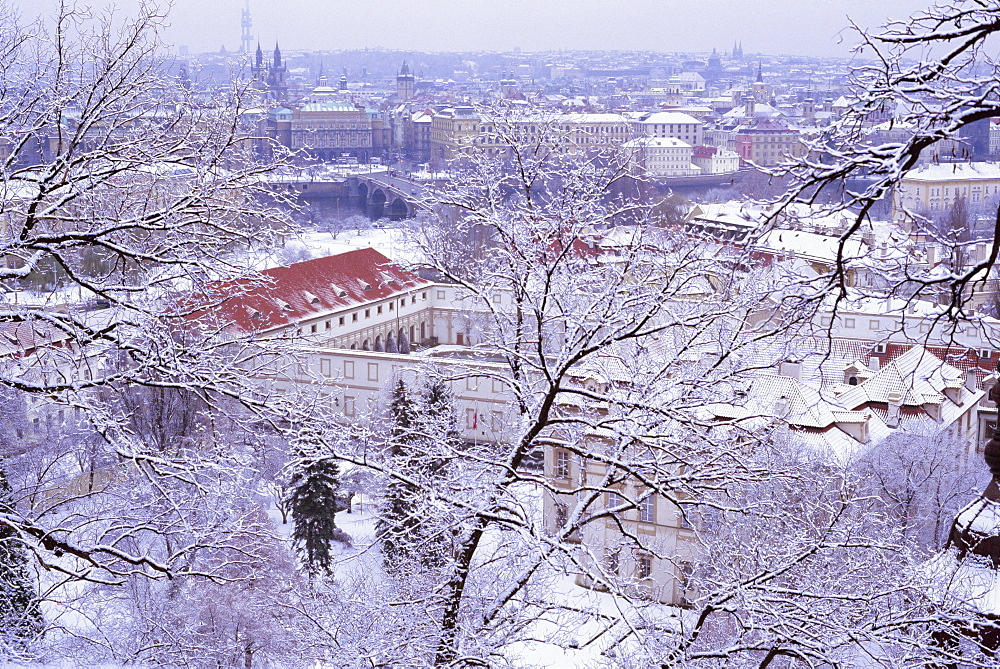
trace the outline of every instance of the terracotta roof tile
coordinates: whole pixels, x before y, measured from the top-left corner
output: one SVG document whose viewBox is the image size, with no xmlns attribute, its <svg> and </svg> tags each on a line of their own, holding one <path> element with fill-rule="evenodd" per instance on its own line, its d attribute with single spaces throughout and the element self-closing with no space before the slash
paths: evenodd
<svg viewBox="0 0 1000 669">
<path fill-rule="evenodd" d="M 263 332 L 354 306 L 374 302 L 430 282 L 402 268 L 374 249 L 366 248 L 262 271 L 260 280 L 248 278 L 211 284 L 185 303 L 189 309 L 192 301 L 206 307 L 192 314 L 191 318 L 204 319 L 208 316 L 217 327 L 233 327 L 246 332 Z"/>
</svg>

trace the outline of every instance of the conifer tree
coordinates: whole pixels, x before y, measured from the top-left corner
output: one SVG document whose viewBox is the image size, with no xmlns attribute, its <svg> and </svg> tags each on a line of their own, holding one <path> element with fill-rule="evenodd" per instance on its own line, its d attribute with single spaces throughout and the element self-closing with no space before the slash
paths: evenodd
<svg viewBox="0 0 1000 669">
<path fill-rule="evenodd" d="M 416 401 L 409 395 L 405 383 L 401 380 L 394 387 L 390 407 L 392 426 L 390 449 L 397 472 L 421 483 L 417 485 L 397 478 L 391 479 L 386 488 L 385 499 L 379 524 L 383 545 L 383 554 L 387 566 L 396 567 L 407 561 L 430 568 L 443 564 L 447 555 L 445 536 L 441 530 L 442 523 L 434 515 L 432 499 L 439 485 L 443 485 L 447 477 L 448 461 L 444 454 L 452 451 L 460 439 L 456 424 L 453 400 L 445 382 L 436 380 L 425 386 Z"/>
<path fill-rule="evenodd" d="M 378 524 L 382 543 L 384 561 L 387 566 L 393 566 L 412 555 L 412 542 L 419 522 L 416 516 L 419 491 L 410 483 L 394 478 L 387 484 L 382 508 Z M 389 409 L 392 428 L 390 438 L 389 451 L 399 469 L 408 472 L 412 469 L 407 463 L 412 460 L 411 447 L 416 439 L 415 427 L 416 417 L 414 405 L 404 381 L 400 378 L 394 386 Z"/>
<path fill-rule="evenodd" d="M 424 404 L 426 409 L 423 423 L 427 425 L 427 432 L 435 434 L 446 445 L 445 451 L 450 452 L 459 445 L 461 438 L 458 429 L 453 395 L 449 387 L 442 379 L 437 378 L 425 387 L 423 393 Z M 436 470 L 447 466 L 447 462 L 438 462 Z"/>
<path fill-rule="evenodd" d="M 0 524 L 0 652 L 20 649 L 41 631 L 43 621 L 35 588 L 29 566 L 29 557 L 26 548 L 19 542 L 15 533 L 9 526 Z M 0 461 L 0 515 L 14 514 L 12 492 L 4 469 Z"/>
<path fill-rule="evenodd" d="M 292 476 L 290 484 L 289 505 L 294 524 L 293 541 L 310 576 L 330 572 L 330 548 L 336 534 L 335 513 L 337 509 L 337 496 L 340 486 L 338 465 L 332 459 L 313 457 L 305 453 L 300 453 L 300 461 Z"/>
</svg>

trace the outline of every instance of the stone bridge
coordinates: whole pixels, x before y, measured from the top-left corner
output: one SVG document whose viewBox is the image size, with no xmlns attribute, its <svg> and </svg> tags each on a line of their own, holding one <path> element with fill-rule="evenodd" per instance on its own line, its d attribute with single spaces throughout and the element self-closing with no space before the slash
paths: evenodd
<svg viewBox="0 0 1000 669">
<path fill-rule="evenodd" d="M 424 208 L 421 203 L 426 189 L 421 185 L 398 177 L 381 174 L 368 176 L 354 176 L 347 179 L 349 194 L 370 219 L 375 220 L 384 217 L 394 221 L 413 217 L 418 209 Z"/>
</svg>

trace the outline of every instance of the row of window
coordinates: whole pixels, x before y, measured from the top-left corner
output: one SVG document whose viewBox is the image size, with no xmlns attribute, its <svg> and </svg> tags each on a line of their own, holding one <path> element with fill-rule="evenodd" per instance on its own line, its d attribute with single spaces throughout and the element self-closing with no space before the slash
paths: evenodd
<svg viewBox="0 0 1000 669">
<path fill-rule="evenodd" d="M 317 334 L 319 330 L 319 322 L 310 325 L 310 334 Z M 358 322 L 360 311 L 351 313 L 351 323 Z M 332 319 L 327 319 L 324 323 L 324 330 L 332 330 Z M 365 308 L 363 314 L 365 319 L 371 318 L 371 308 Z M 399 299 L 399 307 L 402 308 L 406 306 L 407 302 L 407 298 L 403 297 Z M 376 315 L 383 315 L 383 305 L 379 304 L 376 308 Z M 338 326 L 344 326 L 346 317 L 341 315 L 338 319 Z M 396 302 L 395 300 L 388 303 L 388 311 L 394 311 Z M 423 291 L 420 295 L 420 300 L 427 301 L 427 292 Z M 296 335 L 300 336 L 304 333 L 302 328 L 296 329 Z M 415 304 L 417 300 L 416 296 L 410 297 L 410 304 Z M 424 337 L 422 324 L 422 338 Z M 411 331 L 411 341 L 413 335 Z"/>
<path fill-rule="evenodd" d="M 640 522 L 652 523 L 656 522 L 656 494 L 650 493 L 635 503 L 638 510 L 638 518 Z M 567 480 L 571 478 L 570 451 L 556 450 L 555 455 L 553 475 L 557 479 Z M 626 499 L 619 492 L 607 492 L 605 500 L 605 508 L 611 510 L 626 506 Z M 580 467 L 580 484 L 586 484 L 586 470 L 581 462 Z M 623 507 L 619 513 L 628 509 Z M 631 501 L 627 504 L 631 507 Z"/>
</svg>

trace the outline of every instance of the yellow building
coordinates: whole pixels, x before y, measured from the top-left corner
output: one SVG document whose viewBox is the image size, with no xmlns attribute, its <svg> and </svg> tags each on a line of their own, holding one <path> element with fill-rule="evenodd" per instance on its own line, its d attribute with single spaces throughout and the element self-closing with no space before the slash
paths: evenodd
<svg viewBox="0 0 1000 669">
<path fill-rule="evenodd" d="M 288 134 L 291 150 L 303 150 L 323 160 L 333 160 L 346 153 L 366 163 L 378 150 L 380 142 L 372 135 L 376 125 L 381 126 L 381 120 L 377 125 L 365 109 L 346 102 L 318 102 L 306 104 L 292 111 Z"/>
<path fill-rule="evenodd" d="M 893 197 L 892 219 L 907 225 L 914 215 L 931 215 L 946 210 L 954 205 L 957 198 L 963 197 L 969 206 L 974 209 L 987 200 L 1000 194 L 1000 164 L 980 162 L 928 164 L 907 173 L 900 182 Z"/>
<path fill-rule="evenodd" d="M 432 158 L 451 160 L 458 157 L 467 147 L 476 142 L 480 134 L 481 120 L 478 113 L 471 107 L 463 106 L 443 109 L 434 115 L 431 122 L 430 154 Z"/>
<path fill-rule="evenodd" d="M 586 568 L 577 577 L 577 584 L 603 590 L 609 581 L 636 594 L 674 605 L 685 605 L 690 595 L 685 580 L 696 557 L 694 529 L 676 505 L 642 485 L 637 479 L 629 477 L 623 482 L 621 471 L 610 476 L 607 465 L 596 458 L 580 458 L 571 447 L 553 440 L 545 448 L 545 472 L 552 491 L 545 493 L 543 510 L 546 531 L 553 535 L 562 531 L 576 514 L 587 519 L 580 530 L 568 536 L 568 540 L 581 544 L 580 561 Z M 600 452 L 603 439 L 595 436 L 589 438 L 588 452 Z"/>
</svg>

